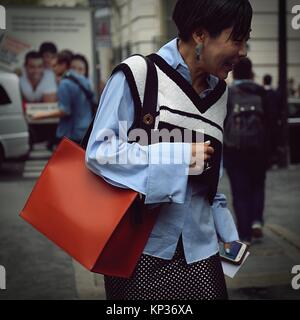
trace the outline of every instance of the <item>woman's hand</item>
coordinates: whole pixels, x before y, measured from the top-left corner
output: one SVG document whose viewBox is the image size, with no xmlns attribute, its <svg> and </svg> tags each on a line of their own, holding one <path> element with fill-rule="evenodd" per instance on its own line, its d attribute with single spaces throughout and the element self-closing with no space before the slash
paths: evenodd
<svg viewBox="0 0 300 320">
<path fill-rule="evenodd" d="M 192 155 L 189 174 L 192 175 L 198 175 L 202 173 L 204 169 L 205 163 L 209 161 L 214 152 L 214 148 L 210 147 L 211 142 L 209 141 L 208 141 L 204 143 L 193 143 L 192 146 Z"/>
</svg>

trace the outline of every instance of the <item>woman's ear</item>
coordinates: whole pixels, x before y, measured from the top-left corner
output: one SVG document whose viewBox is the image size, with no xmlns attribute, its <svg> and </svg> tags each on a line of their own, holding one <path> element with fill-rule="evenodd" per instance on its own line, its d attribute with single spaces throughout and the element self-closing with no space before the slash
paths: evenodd
<svg viewBox="0 0 300 320">
<path fill-rule="evenodd" d="M 192 37 L 194 41 L 197 44 L 195 45 L 204 44 L 204 42 L 206 37 L 206 33 L 203 29 L 199 29 L 195 31 L 194 31 L 192 35 Z"/>
</svg>

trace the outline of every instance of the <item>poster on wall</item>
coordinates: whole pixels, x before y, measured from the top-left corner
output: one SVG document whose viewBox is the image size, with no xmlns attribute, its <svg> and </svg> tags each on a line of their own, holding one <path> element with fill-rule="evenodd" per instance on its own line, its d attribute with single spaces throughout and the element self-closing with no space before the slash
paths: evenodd
<svg viewBox="0 0 300 320">
<path fill-rule="evenodd" d="M 53 43 L 59 51 L 66 49 L 85 56 L 90 66 L 90 79 L 94 82 L 94 48 L 92 30 L 93 30 L 92 21 L 92 11 L 87 8 L 71 8 L 27 7 L 6 7 L 6 30 L 0 36 L 0 68 L 9 71 L 13 72 L 23 67 L 26 53 L 30 51 L 38 51 L 42 43 L 47 42 Z"/>
</svg>

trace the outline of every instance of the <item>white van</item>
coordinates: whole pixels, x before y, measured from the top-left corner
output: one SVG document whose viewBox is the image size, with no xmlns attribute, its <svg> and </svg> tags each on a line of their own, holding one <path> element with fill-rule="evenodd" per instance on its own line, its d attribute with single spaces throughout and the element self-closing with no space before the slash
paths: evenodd
<svg viewBox="0 0 300 320">
<path fill-rule="evenodd" d="M 29 153 L 29 137 L 28 126 L 23 113 L 21 96 L 18 77 L 14 74 L 0 71 L 0 164 L 4 159 L 17 158 L 24 156 Z"/>
</svg>

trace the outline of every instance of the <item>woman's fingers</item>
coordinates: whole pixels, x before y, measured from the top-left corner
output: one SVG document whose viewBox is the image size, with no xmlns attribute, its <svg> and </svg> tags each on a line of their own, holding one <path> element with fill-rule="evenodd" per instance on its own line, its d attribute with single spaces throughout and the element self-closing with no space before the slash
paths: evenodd
<svg viewBox="0 0 300 320">
<path fill-rule="evenodd" d="M 194 143 L 192 146 L 192 156 L 194 161 L 195 159 L 202 160 L 206 161 L 210 159 L 214 152 L 214 149 L 207 143 Z"/>
<path fill-rule="evenodd" d="M 206 161 L 210 159 L 214 152 L 214 149 L 211 147 L 205 145 L 204 150 L 204 160 Z"/>
<path fill-rule="evenodd" d="M 214 147 L 213 149 L 210 145 L 210 141 L 203 143 L 193 143 L 192 146 L 192 154 L 190 166 L 190 170 L 189 174 L 193 175 L 197 175 L 203 173 L 204 170 L 207 170 L 211 168 L 206 168 L 207 164 L 214 152 Z"/>
</svg>

